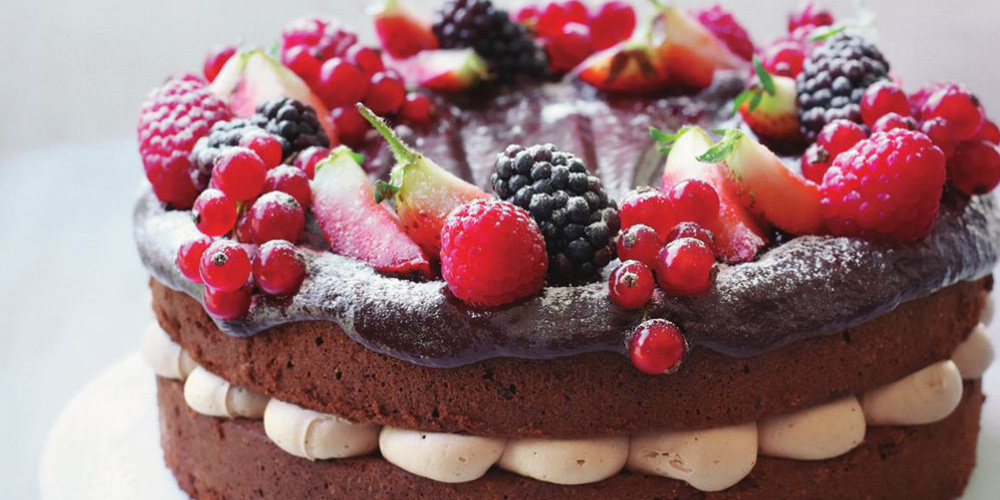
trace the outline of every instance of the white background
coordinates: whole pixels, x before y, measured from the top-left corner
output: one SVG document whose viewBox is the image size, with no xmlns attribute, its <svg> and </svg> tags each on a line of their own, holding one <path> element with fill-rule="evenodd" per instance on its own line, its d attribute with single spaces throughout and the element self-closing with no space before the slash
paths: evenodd
<svg viewBox="0 0 1000 500">
<path fill-rule="evenodd" d="M 0 498 L 36 499 L 36 464 L 42 439 L 64 403 L 95 374 L 136 347 L 140 330 L 150 316 L 145 275 L 136 257 L 130 231 L 131 204 L 143 176 L 134 143 L 135 117 L 143 96 L 169 73 L 199 69 L 206 47 L 241 39 L 270 43 L 288 20 L 314 11 L 341 17 L 367 35 L 371 32 L 363 13 L 368 2 L 336 0 L 47 0 L 0 0 L 0 343 Z M 1000 7 L 994 0 L 896 2 L 881 0 L 869 2 L 879 19 L 883 49 L 905 81 L 915 84 L 948 78 L 968 83 L 1000 117 L 1000 72 L 995 51 L 1000 42 Z M 784 17 L 794 0 L 729 2 L 760 42 L 773 38 L 783 29 Z M 850 1 L 830 2 L 839 15 L 851 12 Z M 413 0 L 428 12 L 436 1 Z"/>
</svg>

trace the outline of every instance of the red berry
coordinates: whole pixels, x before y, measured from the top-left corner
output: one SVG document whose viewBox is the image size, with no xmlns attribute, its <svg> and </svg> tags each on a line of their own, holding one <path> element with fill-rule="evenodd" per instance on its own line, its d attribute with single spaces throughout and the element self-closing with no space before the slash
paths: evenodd
<svg viewBox="0 0 1000 500">
<path fill-rule="evenodd" d="M 798 76 L 802 71 L 806 56 L 806 50 L 802 43 L 797 41 L 785 40 L 776 43 L 770 46 L 764 53 L 762 57 L 761 62 L 765 69 L 774 74 L 793 78 Z"/>
<path fill-rule="evenodd" d="M 918 119 L 922 119 L 921 112 L 922 108 L 932 94 L 933 94 L 951 84 L 943 83 L 933 83 L 920 88 L 909 95 L 910 107 L 911 112 L 910 115 Z"/>
<path fill-rule="evenodd" d="M 400 115 L 403 120 L 411 124 L 421 126 L 431 124 L 433 116 L 433 101 L 427 95 L 415 92 L 407 93 L 406 99 L 400 112 Z"/>
<path fill-rule="evenodd" d="M 925 120 L 941 117 L 947 121 L 958 141 L 965 141 L 974 138 L 981 128 L 985 118 L 983 109 L 978 99 L 970 92 L 962 86 L 955 84 L 948 84 L 943 88 L 933 93 L 921 109 L 921 117 Z"/>
<path fill-rule="evenodd" d="M 958 190 L 969 195 L 981 195 L 991 192 L 1000 182 L 1000 151 L 998 151 L 997 146 L 985 141 L 965 141 L 958 146 L 953 157 L 948 163 L 948 174 L 949 178 Z"/>
<path fill-rule="evenodd" d="M 903 116 L 896 113 L 890 113 L 883 116 L 876 121 L 872 128 L 872 133 L 883 132 L 899 129 L 912 131 L 917 130 L 918 126 L 917 122 L 911 117 L 907 116 Z"/>
<path fill-rule="evenodd" d="M 821 184 L 824 176 L 829 168 L 832 161 L 830 154 L 826 149 L 817 142 L 809 146 L 801 158 L 800 164 L 803 177 L 817 184 Z"/>
<path fill-rule="evenodd" d="M 241 147 L 232 147 L 224 151 L 220 156 L 212 171 L 212 181 L 216 187 L 236 201 L 245 201 L 254 199 L 262 192 L 267 169 L 264 163 L 256 153 L 249 149 Z"/>
<path fill-rule="evenodd" d="M 755 47 L 749 35 L 745 29 L 735 18 L 732 13 L 717 4 L 711 8 L 695 12 L 696 16 L 701 23 L 729 48 L 732 53 L 748 61 L 753 58 Z"/>
<path fill-rule="evenodd" d="M 335 57 L 341 57 L 357 42 L 358 38 L 356 34 L 342 27 L 339 21 L 331 19 L 317 17 L 297 20 L 284 29 L 282 35 L 282 52 L 287 51 L 296 46 L 304 46 L 308 48 L 322 61 Z"/>
<path fill-rule="evenodd" d="M 292 165 L 301 169 L 311 180 L 315 175 L 315 165 L 329 156 L 330 152 L 328 148 L 313 146 L 301 151 L 296 157 Z"/>
<path fill-rule="evenodd" d="M 388 115 L 396 113 L 402 106 L 405 101 L 406 93 L 405 84 L 399 76 L 391 72 L 385 71 L 374 73 L 371 78 L 368 92 L 364 99 L 364 103 L 374 112 L 381 115 Z"/>
<path fill-rule="evenodd" d="M 230 45 L 218 47 L 209 52 L 206 57 L 203 66 L 203 72 L 206 79 L 210 82 L 214 81 L 216 77 L 227 62 L 235 54 L 237 50 L 235 46 Z"/>
<path fill-rule="evenodd" d="M 995 145 L 1000 145 L 1000 128 L 993 122 L 989 120 L 985 120 L 979 132 L 974 139 L 983 140 Z"/>
<path fill-rule="evenodd" d="M 214 241 L 204 252 L 200 261 L 200 275 L 204 284 L 209 287 L 221 291 L 234 291 L 246 285 L 250 276 L 251 268 L 251 263 L 249 255 L 242 245 L 231 240 L 220 239 Z"/>
<path fill-rule="evenodd" d="M 273 191 L 263 195 L 254 202 L 249 211 L 249 223 L 254 242 L 260 245 L 272 240 L 284 240 L 295 242 L 300 238 L 304 229 L 305 221 L 304 210 L 294 197 L 286 193 L 278 191 Z"/>
<path fill-rule="evenodd" d="M 668 235 L 667 240 L 668 243 L 684 238 L 692 238 L 701 241 L 714 252 L 715 248 L 715 238 L 713 233 L 709 230 L 694 222 L 682 222 L 674 227 Z"/>
<path fill-rule="evenodd" d="M 182 275 L 188 280 L 197 284 L 202 284 L 202 279 L 200 273 L 200 264 L 202 256 L 205 251 L 212 243 L 212 238 L 205 236 L 190 240 L 184 243 L 179 247 L 175 262 Z"/>
<path fill-rule="evenodd" d="M 840 119 L 829 123 L 822 129 L 815 142 L 823 147 L 829 155 L 829 162 L 841 153 L 848 150 L 853 147 L 859 142 L 867 138 L 868 134 L 863 126 L 852 121 Z"/>
<path fill-rule="evenodd" d="M 590 20 L 590 30 L 594 50 L 605 50 L 631 37 L 637 24 L 637 17 L 634 8 L 623 1 L 612 0 L 603 4 Z"/>
<path fill-rule="evenodd" d="M 861 114 L 865 123 L 871 128 L 882 117 L 891 113 L 895 113 L 901 116 L 910 116 L 910 104 L 906 93 L 894 83 L 888 80 L 882 80 L 868 87 L 861 98 Z"/>
<path fill-rule="evenodd" d="M 593 53 L 591 35 L 589 26 L 577 23 L 567 23 L 559 33 L 549 38 L 546 44 L 546 50 L 549 56 L 550 64 L 553 70 L 563 72 L 571 70 L 577 66 Z"/>
<path fill-rule="evenodd" d="M 250 286 L 244 286 L 243 287 L 232 291 L 227 291 L 217 290 L 206 287 L 203 294 L 203 300 L 206 311 L 215 318 L 226 321 L 239 319 L 245 317 L 249 310 L 252 297 L 252 291 Z"/>
<path fill-rule="evenodd" d="M 667 195 L 648 187 L 641 187 L 625 195 L 621 202 L 619 213 L 622 228 L 627 229 L 639 223 L 653 228 L 657 233 L 662 241 L 677 222 L 673 214 L 673 206 Z"/>
<path fill-rule="evenodd" d="M 268 171 L 265 183 L 264 191 L 267 192 L 277 191 L 286 193 L 292 196 L 299 204 L 304 209 L 311 206 L 312 193 L 308 175 L 302 169 L 291 166 L 283 165 Z"/>
<path fill-rule="evenodd" d="M 380 53 L 375 48 L 360 45 L 356 45 L 347 52 L 347 59 L 354 64 L 361 70 L 365 77 L 370 79 L 375 73 L 386 70 Z"/>
<path fill-rule="evenodd" d="M 345 144 L 352 147 L 358 147 L 364 145 L 367 133 L 370 129 L 370 125 L 355 107 L 344 107 L 335 109 L 330 113 L 340 140 Z"/>
<path fill-rule="evenodd" d="M 793 33 L 802 27 L 819 27 L 832 25 L 834 22 L 833 14 L 827 9 L 819 7 L 810 1 L 802 3 L 794 10 L 789 14 L 787 26 L 789 33 Z"/>
<path fill-rule="evenodd" d="M 529 5 L 523 7 L 516 12 L 514 18 L 518 23 L 525 24 L 532 24 L 536 22 L 539 15 L 540 15 L 540 11 L 538 7 Z"/>
<path fill-rule="evenodd" d="M 672 296 L 694 296 L 702 294 L 711 289 L 713 282 L 712 272 L 715 261 L 715 255 L 711 248 L 700 240 L 692 238 L 682 238 L 666 244 L 657 259 L 656 272 L 657 283 L 666 294 Z"/>
<path fill-rule="evenodd" d="M 234 233 L 236 240 L 242 243 L 253 244 L 254 242 L 250 224 L 249 211 L 247 208 L 239 217 L 237 221 Z"/>
<path fill-rule="evenodd" d="M 626 260 L 611 273 L 609 280 L 609 295 L 613 303 L 624 309 L 641 309 L 649 302 L 652 297 L 655 286 L 655 281 L 652 274 L 647 266 L 641 262 L 632 260 Z"/>
<path fill-rule="evenodd" d="M 571 1 L 569 2 L 553 2 L 547 5 L 538 17 L 538 21 L 536 25 L 536 29 L 543 37 L 552 37 L 557 36 L 565 25 L 569 23 L 588 24 L 589 20 L 589 12 L 585 5 L 578 1 Z"/>
<path fill-rule="evenodd" d="M 655 266 L 656 260 L 663 245 L 656 231 L 647 225 L 637 224 L 626 228 L 619 237 L 616 244 L 618 257 L 623 261 L 631 260 L 640 262 L 651 268 Z"/>
<path fill-rule="evenodd" d="M 213 188 L 209 188 L 202 192 L 194 202 L 193 211 L 193 219 L 198 230 L 208 236 L 223 236 L 232 230 L 237 220 L 237 209 L 236 202 L 229 198 L 221 191 Z"/>
<path fill-rule="evenodd" d="M 917 241 L 929 235 L 936 221 L 946 175 L 944 154 L 924 135 L 918 132 L 897 129 L 887 132 L 877 132 L 850 150 L 838 156 L 825 176 L 821 190 L 821 212 L 831 234 L 843 236 L 858 236 L 876 240 L 903 241 Z"/>
<path fill-rule="evenodd" d="M 306 82 L 314 84 L 317 80 L 322 63 L 313 53 L 311 49 L 305 46 L 296 46 L 289 49 L 282 54 L 282 61 L 284 65 L 290 69 Z"/>
<path fill-rule="evenodd" d="M 649 375 L 660 375 L 673 373 L 678 370 L 686 355 L 688 349 L 686 340 L 678 328 L 672 323 L 663 319 L 653 319 L 645 322 L 637 327 L 630 340 L 630 357 L 634 366 L 640 371 Z"/>
<path fill-rule="evenodd" d="M 253 274 L 256 286 L 266 293 L 273 296 L 286 296 L 295 294 L 304 280 L 306 273 L 305 261 L 292 243 L 282 240 L 272 240 L 260 246 L 259 252 L 253 266 Z"/>
<path fill-rule="evenodd" d="M 316 85 L 318 89 L 317 93 L 327 107 L 331 108 L 343 106 L 353 106 L 364 98 L 368 90 L 369 81 L 360 69 L 355 65 L 342 58 L 333 58 L 323 63 L 318 76 Z"/>
<path fill-rule="evenodd" d="M 474 307 L 494 307 L 510 303 L 537 293 L 543 287 L 548 266 L 545 242 L 536 223 L 526 211 L 512 204 L 493 199 L 483 199 L 467 203 L 455 209 L 444 222 L 441 238 L 441 273 L 451 292 L 460 300 Z"/>
<path fill-rule="evenodd" d="M 710 225 L 717 220 L 720 209 L 720 200 L 718 194 L 710 184 L 700 180 L 691 179 L 679 182 L 667 192 L 667 196 L 671 201 L 676 220 L 695 222 L 704 226 Z"/>
<path fill-rule="evenodd" d="M 280 141 L 274 136 L 266 132 L 261 131 L 249 133 L 241 137 L 238 145 L 247 148 L 256 153 L 263 162 L 267 169 L 273 169 L 282 163 L 283 159 L 283 153 Z"/>
<path fill-rule="evenodd" d="M 947 123 L 943 118 L 933 118 L 935 119 L 927 120 L 920 124 L 919 130 L 930 138 L 933 143 L 944 152 L 946 158 L 951 158 L 954 154 L 957 146 L 957 142 L 953 133 Z"/>
</svg>

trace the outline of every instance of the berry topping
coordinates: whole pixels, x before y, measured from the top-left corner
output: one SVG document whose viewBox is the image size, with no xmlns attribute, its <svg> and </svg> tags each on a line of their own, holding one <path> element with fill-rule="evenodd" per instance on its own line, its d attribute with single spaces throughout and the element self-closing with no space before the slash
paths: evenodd
<svg viewBox="0 0 1000 500">
<path fill-rule="evenodd" d="M 713 269 L 715 262 L 715 255 L 711 248 L 701 240 L 690 238 L 681 238 L 668 243 L 661 251 L 655 267 L 657 283 L 666 294 L 672 296 L 693 296 L 700 295 L 711 289 L 713 282 Z"/>
<path fill-rule="evenodd" d="M 430 22 L 419 17 L 403 4 L 403 0 L 384 0 L 374 13 L 375 29 L 384 50 L 391 56 L 395 58 L 404 59 L 411 57 L 424 50 L 432 50 L 438 48 L 438 41 L 431 28 Z"/>
<path fill-rule="evenodd" d="M 833 25 L 834 21 L 833 15 L 828 9 L 822 8 L 810 1 L 805 1 L 789 14 L 787 26 L 788 33 L 793 33 L 803 27 L 809 27 L 814 28 Z"/>
<path fill-rule="evenodd" d="M 251 120 L 253 124 L 273 135 L 279 140 L 285 158 L 289 157 L 294 153 L 313 146 L 330 147 L 330 141 L 320 121 L 316 111 L 310 106 L 294 99 L 286 98 L 278 100 L 265 102 L 260 105 Z"/>
<path fill-rule="evenodd" d="M 817 142 L 809 146 L 803 154 L 800 161 L 800 169 L 803 177 L 817 184 L 821 184 L 824 176 L 832 161 L 831 154 L 821 145 Z"/>
<path fill-rule="evenodd" d="M 199 270 L 202 281 L 206 286 L 217 291 L 235 291 L 245 286 L 248 282 L 251 272 L 251 262 L 248 254 L 241 244 L 230 240 L 217 239 L 202 254 Z"/>
<path fill-rule="evenodd" d="M 734 17 L 731 12 L 716 4 L 713 8 L 699 10 L 695 14 L 698 20 L 718 38 L 725 43 L 734 54 L 748 61 L 752 59 L 755 50 L 753 42 L 745 29 Z"/>
<path fill-rule="evenodd" d="M 816 144 L 824 148 L 829 156 L 828 161 L 831 161 L 843 152 L 853 147 L 859 142 L 867 138 L 868 134 L 864 127 L 857 123 L 847 120 L 836 120 L 826 125 L 821 131 L 816 140 Z"/>
<path fill-rule="evenodd" d="M 320 69 L 314 86 L 318 95 L 327 107 L 332 108 L 343 106 L 352 106 L 363 99 L 369 90 L 369 78 L 354 64 L 342 58 L 332 58 L 323 63 Z"/>
<path fill-rule="evenodd" d="M 394 114 L 404 105 L 406 94 L 406 87 L 401 77 L 393 71 L 376 72 L 371 78 L 367 94 L 364 98 L 364 103 L 376 113 L 381 114 Z"/>
<path fill-rule="evenodd" d="M 360 114 L 353 105 L 334 109 L 331 113 L 331 118 L 334 124 L 340 139 L 345 144 L 355 147 L 359 147 L 364 145 L 368 132 L 371 128 L 366 120 Z"/>
<path fill-rule="evenodd" d="M 506 202 L 490 199 L 483 199 L 470 202 L 454 210 L 445 222 L 441 237 L 441 268 L 443 277 L 452 293 L 462 301 L 474 307 L 494 307 L 510 303 L 537 293 L 543 287 L 548 264 L 544 240 L 538 226 L 525 210 Z"/>
<path fill-rule="evenodd" d="M 589 173 L 582 160 L 570 153 L 558 150 L 551 144 L 530 147 L 510 146 L 498 156 L 491 180 L 494 191 L 499 197 L 529 211 L 540 227 L 548 250 L 550 266 L 555 276 L 571 280 L 590 280 L 614 258 L 613 237 L 621 227 L 616 203 L 609 199 L 600 180 Z"/>
<path fill-rule="evenodd" d="M 206 79 L 210 82 L 214 80 L 223 67 L 236 52 L 236 47 L 231 45 L 218 47 L 210 51 L 206 56 L 203 66 L 203 73 Z"/>
<path fill-rule="evenodd" d="M 942 118 L 934 118 L 932 119 L 923 121 L 919 126 L 919 130 L 930 138 L 935 145 L 942 150 L 946 157 L 950 159 L 954 155 L 957 146 L 957 142 L 951 128 L 946 120 Z"/>
<path fill-rule="evenodd" d="M 485 61 L 473 49 L 441 49 L 443 50 L 425 51 L 407 60 L 392 62 L 393 68 L 401 74 L 408 85 L 441 92 L 455 92 L 469 89 L 489 77 L 488 69 Z"/>
<path fill-rule="evenodd" d="M 667 197 L 671 201 L 674 217 L 678 220 L 693 222 L 702 225 L 713 224 L 718 218 L 720 207 L 720 202 L 718 194 L 712 186 L 706 182 L 695 179 L 689 179 L 677 183 L 667 191 Z"/>
<path fill-rule="evenodd" d="M 603 3 L 590 20 L 590 28 L 593 46 L 593 50 L 605 50 L 628 39 L 634 32 L 637 22 L 636 12 L 633 7 L 622 1 L 613 0 Z"/>
<path fill-rule="evenodd" d="M 354 153 L 345 147 L 339 147 L 317 165 L 313 186 L 313 200 L 312 209 L 322 233 L 332 252 L 367 262 L 381 272 L 393 274 L 431 276 L 430 263 L 420 247 L 410 239 L 395 216 L 384 205 L 376 203 L 374 186 L 359 163 Z"/>
<path fill-rule="evenodd" d="M 995 145 L 1000 145 L 1000 128 L 993 122 L 989 120 L 985 120 L 980 130 L 975 139 L 983 140 Z"/>
<path fill-rule="evenodd" d="M 358 67 L 368 79 L 377 72 L 385 70 L 385 65 L 381 55 L 377 50 L 371 47 L 360 45 L 355 45 L 348 50 L 347 55 L 347 59 Z"/>
<path fill-rule="evenodd" d="M 190 240 L 184 243 L 179 247 L 175 262 L 182 275 L 192 283 L 201 284 L 202 280 L 200 272 L 200 264 L 202 256 L 205 251 L 212 243 L 212 238 L 206 236 Z"/>
<path fill-rule="evenodd" d="M 798 76 L 802 71 L 806 56 L 806 50 L 801 42 L 787 40 L 783 40 L 769 46 L 764 52 L 762 56 L 762 64 L 765 69 L 774 75 L 794 78 Z"/>
<path fill-rule="evenodd" d="M 252 296 L 252 291 L 251 286 L 247 285 L 232 291 L 217 290 L 206 287 L 203 294 L 203 300 L 206 311 L 215 318 L 223 321 L 236 320 L 244 317 L 248 312 L 251 304 Z"/>
<path fill-rule="evenodd" d="M 624 262 L 630 260 L 640 262 L 651 268 L 655 266 L 656 260 L 663 245 L 656 231 L 647 225 L 635 224 L 622 231 L 616 243 L 618 257 Z"/>
<path fill-rule="evenodd" d="M 300 169 L 311 179 L 315 176 L 315 166 L 322 160 L 328 157 L 330 153 L 329 148 L 319 147 L 311 147 L 304 150 L 297 155 L 293 163 L 294 166 Z M 307 204 L 302 206 L 309 206 Z"/>
<path fill-rule="evenodd" d="M 734 102 L 745 122 L 761 140 L 774 145 L 792 149 L 802 142 L 798 112 L 795 81 L 790 77 L 769 74 L 760 61 L 754 60 L 756 77 L 748 89 L 737 96 Z"/>
<path fill-rule="evenodd" d="M 268 171 L 265 179 L 264 192 L 278 191 L 286 193 L 292 196 L 302 208 L 306 208 L 310 206 L 312 193 L 308 175 L 302 169 L 287 165 L 283 165 Z M 317 162 L 323 158 L 316 158 L 312 166 Z"/>
<path fill-rule="evenodd" d="M 193 211 L 193 219 L 198 230 L 208 236 L 221 236 L 231 232 L 237 220 L 237 203 L 217 189 L 210 188 L 202 192 L 194 202 Z"/>
<path fill-rule="evenodd" d="M 637 225 L 645 225 L 655 230 L 661 241 L 666 241 L 666 236 L 677 222 L 673 214 L 673 206 L 668 196 L 660 191 L 647 187 L 640 187 L 625 195 L 621 200 L 620 219 L 622 228 L 627 229 Z"/>
<path fill-rule="evenodd" d="M 813 140 L 826 124 L 838 118 L 862 123 L 860 103 L 867 88 L 876 82 L 888 78 L 890 66 L 878 48 L 861 37 L 843 32 L 834 35 L 824 44 L 813 50 L 797 78 L 799 113 L 803 133 L 808 140 Z"/>
<path fill-rule="evenodd" d="M 565 72 L 571 70 L 581 63 L 594 52 L 590 28 L 586 24 L 574 23 L 565 24 L 559 32 L 547 38 L 545 48 L 548 55 L 551 68 L 557 72 Z"/>
<path fill-rule="evenodd" d="M 272 169 L 281 164 L 284 158 L 281 141 L 276 137 L 262 130 L 256 129 L 242 135 L 237 145 L 247 148 L 255 152 L 261 159 L 264 163 L 267 169 Z"/>
<path fill-rule="evenodd" d="M 985 194 L 993 190 L 1000 182 L 1000 152 L 995 145 L 985 141 L 978 141 L 974 140 L 961 143 L 957 148 L 953 156 L 947 165 L 949 178 L 958 190 L 968 195 L 978 195 Z"/>
<path fill-rule="evenodd" d="M 879 118 L 872 127 L 872 133 L 885 132 L 897 129 L 909 130 L 913 131 L 918 129 L 918 123 L 911 117 L 902 115 L 895 113 L 889 113 Z"/>
<path fill-rule="evenodd" d="M 212 184 L 232 199 L 236 201 L 246 201 L 255 199 L 263 190 L 267 169 L 264 163 L 257 154 L 249 149 L 240 147 L 232 147 L 223 152 L 216 163 L 212 173 Z"/>
<path fill-rule="evenodd" d="M 646 374 L 655 376 L 674 373 L 679 369 L 687 353 L 687 342 L 678 328 L 671 322 L 661 319 L 653 319 L 645 322 L 637 327 L 630 340 L 630 357 L 633 364 L 636 368 Z"/>
<path fill-rule="evenodd" d="M 309 82 L 315 85 L 321 67 L 323 62 L 313 54 L 311 50 L 304 46 L 297 46 L 284 51 L 281 59 L 283 64 L 306 82 Z"/>
<path fill-rule="evenodd" d="M 589 12 L 587 6 L 583 3 L 577 0 L 561 1 L 556 1 L 548 3 L 538 16 L 535 27 L 538 32 L 545 36 L 552 36 L 559 33 L 566 25 L 571 23 L 582 24 L 588 23 L 589 17 Z"/>
<path fill-rule="evenodd" d="M 633 260 L 626 260 L 611 273 L 609 280 L 609 295 L 613 303 L 624 309 L 641 309 L 651 300 L 655 287 L 655 281 L 652 274 L 647 266 L 641 262 Z"/>
<path fill-rule="evenodd" d="M 174 208 L 185 209 L 190 208 L 203 185 L 196 185 L 188 156 L 198 140 L 209 133 L 210 128 L 217 122 L 230 119 L 231 114 L 226 104 L 213 95 L 203 82 L 189 78 L 174 78 L 152 92 L 143 103 L 137 128 L 139 149 L 146 175 L 160 201 Z"/>
<path fill-rule="evenodd" d="M 254 242 L 260 245 L 273 240 L 286 240 L 292 242 L 298 241 L 304 231 L 305 219 L 304 211 L 295 198 L 285 192 L 273 191 L 263 195 L 254 202 L 250 209 L 249 214 L 250 231 Z"/>
<path fill-rule="evenodd" d="M 674 227 L 668 234 L 667 239 L 668 243 L 684 238 L 692 238 L 701 241 L 714 251 L 715 243 L 715 239 L 713 233 L 696 223 L 692 222 L 682 222 Z"/>
<path fill-rule="evenodd" d="M 254 242 L 251 230 L 250 220 L 248 210 L 244 210 L 237 220 L 234 235 L 236 240 L 242 243 L 254 244 Z"/>
<path fill-rule="evenodd" d="M 306 267 L 303 258 L 292 243 L 282 240 L 272 240 L 260 246 L 258 255 L 253 264 L 253 275 L 256 286 L 261 290 L 269 295 L 276 296 L 288 296 L 296 293 L 304 280 L 306 273 Z"/>
<path fill-rule="evenodd" d="M 399 113 L 400 117 L 406 122 L 412 125 L 419 126 L 425 126 L 432 123 L 434 106 L 432 99 L 426 95 L 421 93 L 411 92 L 406 95 L 406 99 Z"/>
<path fill-rule="evenodd" d="M 879 240 L 916 241 L 930 234 L 936 220 L 946 175 L 944 154 L 922 133 L 896 129 L 888 132 L 876 133 L 853 148 L 837 157 L 826 174 L 821 190 L 821 209 L 829 231 L 835 235 L 856 236 Z"/>
<path fill-rule="evenodd" d="M 962 141 L 969 140 L 975 137 L 982 127 L 985 117 L 983 109 L 978 99 L 965 87 L 955 84 L 949 84 L 930 95 L 921 108 L 921 117 L 925 120 L 937 118 L 942 118 L 946 120 L 957 140 Z"/>
<path fill-rule="evenodd" d="M 322 61 L 335 57 L 341 57 L 346 54 L 347 50 L 358 42 L 358 38 L 356 34 L 342 26 L 339 21 L 317 17 L 315 18 L 306 18 L 295 21 L 286 27 L 282 33 L 282 54 L 286 53 L 292 48 L 301 47 Z"/>
<path fill-rule="evenodd" d="M 492 71 L 501 82 L 510 82 L 520 75 L 536 78 L 544 77 L 547 71 L 547 63 L 544 51 L 537 45 L 526 28 L 510 19 L 506 11 L 496 8 L 490 0 L 450 0 L 438 13 L 432 29 L 442 48 L 472 48 L 487 61 Z"/>
<path fill-rule="evenodd" d="M 860 105 L 861 115 L 865 124 L 874 128 L 875 123 L 884 116 L 893 113 L 906 117 L 910 115 L 910 103 L 906 93 L 890 80 L 882 80 L 871 85 L 863 94 Z"/>
</svg>

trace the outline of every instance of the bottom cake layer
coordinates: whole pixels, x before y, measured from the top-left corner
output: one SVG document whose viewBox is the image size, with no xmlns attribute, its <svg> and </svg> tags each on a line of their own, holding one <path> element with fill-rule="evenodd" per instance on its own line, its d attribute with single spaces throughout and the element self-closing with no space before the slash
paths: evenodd
<svg viewBox="0 0 1000 500">
<path fill-rule="evenodd" d="M 480 480 L 458 484 L 444 484 L 409 474 L 377 456 L 317 462 L 310 462 L 279 450 L 265 434 L 261 421 L 219 419 L 195 414 L 185 402 L 182 382 L 158 378 L 158 396 L 161 420 L 162 443 L 167 463 L 182 489 L 197 500 L 302 499 L 320 498 L 409 499 L 601 499 L 618 498 L 641 499 L 952 499 L 961 496 L 975 463 L 980 411 L 984 399 L 978 381 L 966 383 L 963 401 L 950 417 L 938 423 L 921 426 L 870 428 L 863 444 L 846 455 L 830 460 L 810 462 L 761 457 L 751 474 L 737 485 L 719 493 L 702 493 L 679 481 L 625 472 L 603 482 L 580 486 L 559 486 L 493 469 Z"/>
</svg>

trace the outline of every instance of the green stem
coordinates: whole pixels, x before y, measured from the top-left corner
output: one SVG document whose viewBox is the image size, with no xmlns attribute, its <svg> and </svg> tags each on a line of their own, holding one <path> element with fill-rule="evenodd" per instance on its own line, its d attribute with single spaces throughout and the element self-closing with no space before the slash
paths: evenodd
<svg viewBox="0 0 1000 500">
<path fill-rule="evenodd" d="M 356 105 L 359 112 L 380 134 L 387 142 L 394 156 L 398 162 L 409 164 L 416 162 L 421 155 L 404 143 L 384 120 L 363 104 Z"/>
</svg>

